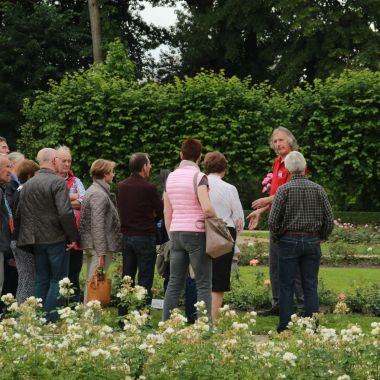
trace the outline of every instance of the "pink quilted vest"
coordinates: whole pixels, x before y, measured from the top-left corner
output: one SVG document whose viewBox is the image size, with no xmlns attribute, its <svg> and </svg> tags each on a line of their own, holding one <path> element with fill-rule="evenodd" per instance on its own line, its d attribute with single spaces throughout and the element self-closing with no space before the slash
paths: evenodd
<svg viewBox="0 0 380 380">
<path fill-rule="evenodd" d="M 173 210 L 172 221 L 170 228 L 171 232 L 175 231 L 190 232 L 205 232 L 204 223 L 205 217 L 195 193 L 193 181 L 195 173 L 198 172 L 198 183 L 203 177 L 202 173 L 192 166 L 186 166 L 176 169 L 175 171 L 169 174 L 166 185 L 166 191 Z"/>
</svg>

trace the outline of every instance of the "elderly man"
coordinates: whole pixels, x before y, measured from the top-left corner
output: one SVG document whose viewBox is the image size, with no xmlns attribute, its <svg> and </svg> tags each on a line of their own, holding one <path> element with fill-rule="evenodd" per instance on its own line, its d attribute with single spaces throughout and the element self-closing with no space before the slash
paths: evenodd
<svg viewBox="0 0 380 380">
<path fill-rule="evenodd" d="M 1 230 L 0 237 L 0 295 L 2 290 L 4 281 L 4 253 L 9 251 L 10 249 L 11 234 L 13 231 L 13 216 L 11 210 L 10 205 L 5 194 L 4 184 L 8 183 L 11 179 L 11 164 L 9 160 L 6 155 L 0 153 L 0 232 Z"/>
<path fill-rule="evenodd" d="M 64 179 L 56 174 L 57 153 L 55 149 L 45 148 L 38 152 L 37 159 L 41 169 L 35 176 L 26 182 L 20 195 L 20 202 L 17 211 L 17 216 L 19 231 L 17 246 L 21 248 L 32 246 L 35 259 L 36 272 L 35 285 L 35 296 L 42 298 L 45 312 L 49 321 L 54 321 L 58 318 L 55 310 L 58 305 L 59 286 L 58 282 L 68 275 L 69 257 L 68 251 L 75 245 L 78 237 L 77 229 Z"/>
<path fill-rule="evenodd" d="M 10 151 L 8 146 L 7 141 L 5 138 L 0 136 L 0 154 L 5 154 L 5 155 L 9 154 Z"/>
<path fill-rule="evenodd" d="M 66 146 L 59 146 L 57 149 L 57 174 L 65 179 L 67 189 L 69 193 L 70 203 L 73 210 L 77 226 L 79 229 L 80 217 L 80 210 L 82 201 L 85 194 L 85 189 L 80 179 L 74 176 L 74 174 L 71 169 L 72 158 L 70 149 Z M 81 301 L 80 283 L 79 278 L 82 267 L 83 259 L 83 251 L 76 246 L 70 250 L 69 269 L 68 277 L 73 284 L 75 292 L 74 301 L 79 302 Z"/>
<path fill-rule="evenodd" d="M 278 242 L 280 252 L 279 267 L 280 289 L 280 321 L 277 331 L 281 332 L 286 329 L 294 311 L 293 296 L 295 279 L 298 268 L 300 268 L 304 298 L 304 316 L 309 317 L 319 311 L 318 292 L 318 274 L 321 254 L 320 241 L 326 239 L 332 231 L 334 224 L 332 210 L 326 194 L 323 188 L 305 177 L 306 161 L 301 153 L 295 151 L 288 154 L 285 159 L 285 166 L 291 175 L 290 181 L 279 188 L 273 201 L 272 208 L 269 218 L 269 226 L 273 239 Z"/>
<path fill-rule="evenodd" d="M 290 178 L 289 174 L 285 167 L 284 161 L 286 156 L 292 151 L 298 149 L 298 144 L 296 139 L 292 133 L 287 129 L 283 127 L 279 127 L 273 131 L 270 141 L 270 147 L 275 151 L 278 156 L 274 162 L 272 172 L 273 175 L 270 190 L 270 196 L 258 199 L 252 202 L 252 206 L 255 210 L 247 217 L 250 218 L 249 229 L 255 229 L 259 222 L 261 215 L 265 212 L 269 210 L 274 197 L 279 187 L 287 182 Z M 258 315 L 266 316 L 279 314 L 279 270 L 278 266 L 279 256 L 279 249 L 278 244 L 274 241 L 270 234 L 269 245 L 269 270 L 272 294 L 272 308 L 264 311 L 259 311 Z M 303 295 L 300 276 L 298 274 L 296 282 L 295 291 L 298 305 L 301 310 L 303 307 Z"/>
</svg>

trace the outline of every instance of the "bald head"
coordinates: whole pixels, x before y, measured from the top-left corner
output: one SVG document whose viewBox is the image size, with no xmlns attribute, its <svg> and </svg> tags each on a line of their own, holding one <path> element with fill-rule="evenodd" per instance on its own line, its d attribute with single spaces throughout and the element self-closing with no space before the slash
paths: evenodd
<svg viewBox="0 0 380 380">
<path fill-rule="evenodd" d="M 55 162 L 55 161 L 57 154 L 56 150 L 52 148 L 42 148 L 38 153 L 36 159 L 38 161 L 40 168 L 47 168 L 56 171 Z"/>
</svg>

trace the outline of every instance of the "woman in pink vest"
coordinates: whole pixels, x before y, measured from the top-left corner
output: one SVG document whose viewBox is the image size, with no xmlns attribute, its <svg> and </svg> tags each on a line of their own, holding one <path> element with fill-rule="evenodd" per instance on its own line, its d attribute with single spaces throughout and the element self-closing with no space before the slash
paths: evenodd
<svg viewBox="0 0 380 380">
<path fill-rule="evenodd" d="M 211 313 L 212 264 L 211 258 L 205 252 L 205 232 L 204 221 L 206 217 L 215 217 L 216 214 L 211 204 L 208 194 L 208 183 L 206 175 L 200 172 L 198 164 L 201 159 L 202 144 L 199 140 L 189 139 L 183 142 L 180 155 L 182 161 L 177 169 L 168 176 L 164 196 L 164 205 L 165 225 L 168 231 L 171 242 L 170 261 L 170 275 L 168 287 L 165 296 L 163 314 L 163 320 L 169 319 L 171 311 L 178 307 L 180 293 L 184 285 L 190 263 L 194 271 L 197 289 L 197 301 L 204 301 L 209 317 Z M 195 191 L 194 178 L 196 182 L 197 195 Z"/>
</svg>

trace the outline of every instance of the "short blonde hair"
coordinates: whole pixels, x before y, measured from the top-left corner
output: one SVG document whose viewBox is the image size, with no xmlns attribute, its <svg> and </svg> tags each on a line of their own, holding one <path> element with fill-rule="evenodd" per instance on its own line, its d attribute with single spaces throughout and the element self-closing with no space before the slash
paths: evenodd
<svg viewBox="0 0 380 380">
<path fill-rule="evenodd" d="M 116 165 L 116 163 L 112 161 L 101 159 L 96 159 L 92 164 L 90 169 L 90 173 L 94 179 L 103 179 L 105 175 L 111 173 L 114 169 Z"/>
</svg>

